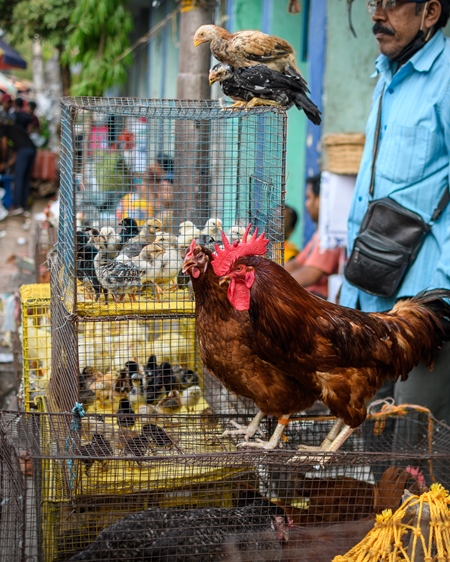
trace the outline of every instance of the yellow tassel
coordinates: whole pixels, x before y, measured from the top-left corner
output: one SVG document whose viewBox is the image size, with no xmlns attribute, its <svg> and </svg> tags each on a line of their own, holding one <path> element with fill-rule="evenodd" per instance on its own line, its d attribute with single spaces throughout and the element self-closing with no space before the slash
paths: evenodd
<svg viewBox="0 0 450 562">
<path fill-rule="evenodd" d="M 419 496 L 411 495 L 393 515 L 391 510 L 386 510 L 376 516 L 374 527 L 361 542 L 344 555 L 335 556 L 332 562 L 411 562 L 417 559 L 416 554 L 421 555 L 424 562 L 442 562 L 450 560 L 450 512 L 449 508 L 450 500 L 449 492 L 440 484 L 433 484 L 428 491 Z M 408 519 L 415 513 L 413 526 L 402 522 L 408 513 Z M 410 532 L 409 545 L 403 542 L 402 537 Z M 421 523 L 425 525 L 428 537 L 424 536 Z M 429 522 L 423 515 L 429 512 Z M 433 552 L 437 553 L 433 559 Z"/>
</svg>

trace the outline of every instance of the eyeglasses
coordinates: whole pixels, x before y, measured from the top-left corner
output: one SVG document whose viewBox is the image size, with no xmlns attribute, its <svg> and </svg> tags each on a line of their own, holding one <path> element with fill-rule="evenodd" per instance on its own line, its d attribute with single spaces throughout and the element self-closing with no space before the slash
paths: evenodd
<svg viewBox="0 0 450 562">
<path fill-rule="evenodd" d="M 383 10 L 393 10 L 397 5 L 401 4 L 414 2 L 414 0 L 368 0 L 366 5 L 368 11 L 372 16 L 380 5 Z"/>
</svg>

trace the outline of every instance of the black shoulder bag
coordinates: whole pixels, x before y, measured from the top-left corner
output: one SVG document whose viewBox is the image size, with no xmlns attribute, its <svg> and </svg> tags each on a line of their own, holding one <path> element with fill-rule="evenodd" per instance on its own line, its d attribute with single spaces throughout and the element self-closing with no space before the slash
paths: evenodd
<svg viewBox="0 0 450 562">
<path fill-rule="evenodd" d="M 387 197 L 370 202 L 344 271 L 345 278 L 356 287 L 376 296 L 385 297 L 391 297 L 396 293 L 410 266 L 414 261 L 428 232 L 439 217 L 450 200 L 450 192 L 447 188 L 433 214 L 429 223 L 424 222 L 420 216 L 400 205 L 391 198 Z M 381 121 L 381 111 L 384 88 L 380 98 L 377 117 L 369 194 L 373 195 L 375 174 L 375 165 L 378 149 Z"/>
</svg>

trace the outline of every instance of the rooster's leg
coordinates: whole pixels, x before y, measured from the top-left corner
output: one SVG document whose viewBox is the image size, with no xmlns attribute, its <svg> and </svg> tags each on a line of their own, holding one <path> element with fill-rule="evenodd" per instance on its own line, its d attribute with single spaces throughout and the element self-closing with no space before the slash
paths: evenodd
<svg viewBox="0 0 450 562">
<path fill-rule="evenodd" d="M 239 445 L 241 446 L 245 446 L 264 449 L 267 450 L 273 450 L 279 445 L 281 437 L 291 415 L 283 415 L 278 419 L 278 423 L 269 441 L 265 441 L 258 439 L 252 442 L 245 441 Z"/>
<path fill-rule="evenodd" d="M 335 420 L 335 421 L 331 429 L 325 438 L 320 446 L 299 445 L 298 448 L 299 450 L 312 451 L 327 451 L 339 434 L 340 431 L 344 425 L 344 422 L 339 418 Z"/>
<path fill-rule="evenodd" d="M 259 411 L 248 426 L 243 426 L 239 424 L 233 420 L 230 422 L 238 429 L 232 430 L 226 430 L 221 436 L 234 435 L 244 435 L 245 441 L 254 436 L 256 432 L 259 432 L 262 436 L 263 434 L 259 427 L 260 423 L 263 418 L 266 415 L 260 411 Z"/>
<path fill-rule="evenodd" d="M 320 447 L 312 447 L 307 450 L 311 452 L 330 453 L 338 451 L 352 433 L 355 430 L 349 426 L 344 424 L 343 421 L 338 419 L 334 424 L 329 433 L 322 443 Z M 316 462 L 323 466 L 328 462 L 330 457 L 327 455 L 323 455 L 316 457 L 307 454 L 303 455 L 297 455 L 288 461 L 288 463 L 297 462 Z M 305 450 L 308 448 L 301 446 L 298 448 Z"/>
</svg>

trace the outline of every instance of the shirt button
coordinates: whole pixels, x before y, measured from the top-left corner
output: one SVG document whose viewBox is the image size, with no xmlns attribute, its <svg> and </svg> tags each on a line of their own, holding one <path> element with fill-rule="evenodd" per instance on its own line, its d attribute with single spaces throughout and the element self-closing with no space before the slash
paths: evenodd
<svg viewBox="0 0 450 562">
<path fill-rule="evenodd" d="M 393 94 L 394 93 L 394 89 L 393 88 L 389 88 L 388 91 L 388 93 Z"/>
<path fill-rule="evenodd" d="M 358 201 L 362 201 L 362 196 L 359 196 L 358 199 Z"/>
</svg>

